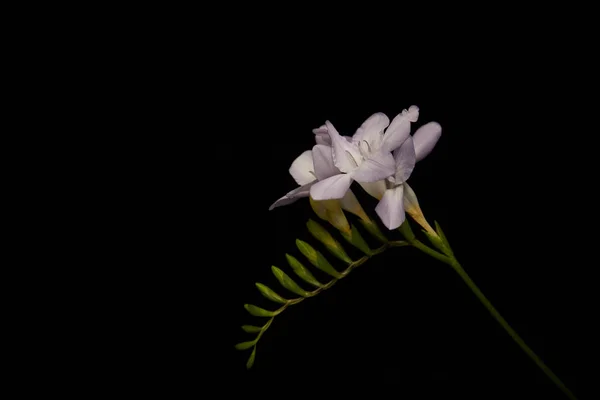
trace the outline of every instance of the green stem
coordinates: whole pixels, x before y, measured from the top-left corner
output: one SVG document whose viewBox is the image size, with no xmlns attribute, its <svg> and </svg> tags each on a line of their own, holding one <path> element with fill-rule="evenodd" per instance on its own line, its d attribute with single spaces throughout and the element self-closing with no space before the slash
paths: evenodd
<svg viewBox="0 0 600 400">
<path fill-rule="evenodd" d="M 420 250 L 434 258 L 445 263 L 450 264 L 451 260 L 450 258 L 432 249 L 416 239 L 410 240 L 410 244 Z"/>
<path fill-rule="evenodd" d="M 534 352 L 500 314 L 485 296 L 452 254 L 448 252 L 444 255 L 430 248 L 414 238 L 408 241 L 413 246 L 427 254 L 451 266 L 459 275 L 480 301 L 497 321 L 529 357 L 555 384 L 570 400 L 578 400 L 575 396 L 566 386 Z"/>
<path fill-rule="evenodd" d="M 555 384 L 570 400 L 578 400 L 575 396 L 566 386 L 541 359 L 524 341 L 495 308 L 481 291 L 454 257 L 452 257 L 449 263 L 481 302 L 498 322 L 529 357 Z"/>
</svg>

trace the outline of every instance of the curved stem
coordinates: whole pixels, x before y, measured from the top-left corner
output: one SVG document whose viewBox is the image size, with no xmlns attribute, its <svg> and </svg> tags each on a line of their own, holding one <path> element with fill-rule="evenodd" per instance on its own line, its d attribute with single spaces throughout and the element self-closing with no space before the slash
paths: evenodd
<svg viewBox="0 0 600 400">
<path fill-rule="evenodd" d="M 450 258 L 450 264 L 489 312 L 528 356 L 562 391 L 570 400 L 578 400 L 575 396 L 566 386 L 541 359 L 524 341 L 512 327 L 508 323 L 495 308 L 478 287 L 454 257 Z"/>
<path fill-rule="evenodd" d="M 555 384 L 570 400 L 578 400 L 575 396 L 541 359 L 524 341 L 495 308 L 474 282 L 452 254 L 448 252 L 444 255 L 430 248 L 414 238 L 408 242 L 413 246 L 427 254 L 451 266 L 459 275 L 475 295 L 497 321 L 528 356 Z"/>
</svg>

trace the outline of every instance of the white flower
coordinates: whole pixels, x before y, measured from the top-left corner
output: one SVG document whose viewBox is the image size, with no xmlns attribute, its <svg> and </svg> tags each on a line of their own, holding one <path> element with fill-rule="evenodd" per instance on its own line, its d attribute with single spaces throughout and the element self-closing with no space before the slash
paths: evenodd
<svg viewBox="0 0 600 400">
<path fill-rule="evenodd" d="M 313 199 L 318 200 L 339 199 L 343 197 L 354 180 L 358 182 L 367 184 L 384 179 L 394 174 L 396 169 L 396 164 L 391 152 L 400 146 L 410 136 L 410 124 L 418 119 L 419 109 L 412 105 L 409 109 L 396 116 L 390 125 L 388 117 L 382 113 L 374 114 L 366 120 L 351 138 L 342 137 L 329 121 L 322 127 L 314 131 L 319 139 L 325 142 L 324 133 L 327 132 L 332 146 L 332 154 L 334 164 L 341 172 L 320 181 L 311 186 L 310 194 Z"/>
<path fill-rule="evenodd" d="M 420 211 L 415 193 L 406 182 L 410 176 L 416 163 L 421 160 L 429 154 L 441 136 L 441 126 L 435 122 L 430 122 L 417 130 L 413 137 L 409 136 L 400 147 L 393 152 L 396 169 L 394 174 L 386 179 L 372 184 L 365 189 L 368 193 L 381 200 L 376 207 L 376 212 L 386 227 L 391 230 L 399 227 L 405 221 L 405 210 L 410 213 Z"/>
<path fill-rule="evenodd" d="M 339 170 L 334 166 L 331 151 L 331 147 L 323 144 L 317 144 L 310 150 L 305 151 L 293 161 L 289 170 L 290 173 L 299 186 L 299 187 L 291 191 L 276 201 L 270 206 L 269 210 L 282 206 L 290 204 L 301 198 L 309 196 L 311 187 L 320 179 L 325 179 L 339 173 Z"/>
</svg>

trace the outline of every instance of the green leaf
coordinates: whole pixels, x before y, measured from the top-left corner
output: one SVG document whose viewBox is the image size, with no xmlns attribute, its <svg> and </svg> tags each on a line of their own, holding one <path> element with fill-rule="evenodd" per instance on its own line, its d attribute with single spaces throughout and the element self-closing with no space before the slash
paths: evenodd
<svg viewBox="0 0 600 400">
<path fill-rule="evenodd" d="M 306 282 L 318 288 L 323 287 L 323 284 L 318 281 L 306 267 L 305 267 L 294 257 L 292 255 L 286 254 L 287 261 L 298 277 L 299 277 Z"/>
<path fill-rule="evenodd" d="M 260 283 L 255 283 L 256 286 L 259 290 L 263 296 L 272 301 L 278 303 L 285 304 L 289 301 L 288 300 L 279 295 L 271 289 L 265 285 Z"/>
<path fill-rule="evenodd" d="M 246 364 L 246 368 L 249 369 L 251 369 L 253 365 L 255 360 L 256 350 L 256 346 L 254 346 L 253 350 Z"/>
<path fill-rule="evenodd" d="M 254 326 L 248 325 L 244 325 L 241 327 L 245 332 L 250 333 L 257 333 L 261 332 L 263 328 L 261 327 Z"/>
<path fill-rule="evenodd" d="M 279 314 L 280 312 L 279 310 L 275 311 L 272 311 L 266 310 L 251 304 L 245 304 L 244 307 L 251 315 L 261 317 L 273 317 Z"/>
<path fill-rule="evenodd" d="M 296 242 L 298 248 L 303 255 L 317 268 L 331 276 L 337 279 L 343 278 L 343 275 L 336 270 L 331 265 L 324 256 L 313 248 L 307 243 L 297 239 Z"/>
<path fill-rule="evenodd" d="M 257 342 L 257 340 L 252 340 L 254 341 L 249 341 L 236 344 L 235 347 L 238 350 L 245 350 L 250 348 L 254 346 Z"/>
<path fill-rule="evenodd" d="M 372 255 L 372 251 L 369 247 L 365 240 L 363 239 L 358 230 L 353 224 L 351 227 L 351 231 L 349 234 L 345 233 L 342 233 L 342 236 L 350 243 L 367 255 Z"/>
<path fill-rule="evenodd" d="M 442 230 L 441 226 L 439 225 L 437 221 L 434 221 L 435 227 L 438 234 L 443 243 L 446 247 L 450 254 L 451 256 L 453 253 L 453 252 L 445 235 Z"/>
<path fill-rule="evenodd" d="M 326 229 L 310 218 L 307 223 L 307 227 L 311 234 L 325 246 L 328 250 L 328 251 L 339 259 L 349 264 L 353 262 L 348 255 L 347 255 L 342 246 Z"/>
<path fill-rule="evenodd" d="M 280 269 L 274 266 L 271 267 L 273 273 L 282 286 L 290 291 L 299 295 L 303 297 L 309 297 L 312 295 L 303 289 L 294 281 L 286 274 Z"/>
<path fill-rule="evenodd" d="M 367 221 L 360 219 L 359 220 L 359 221 L 368 232 L 375 237 L 381 241 L 381 242 L 386 243 L 388 242 L 388 238 L 383 234 L 375 222 L 371 221 Z"/>
</svg>

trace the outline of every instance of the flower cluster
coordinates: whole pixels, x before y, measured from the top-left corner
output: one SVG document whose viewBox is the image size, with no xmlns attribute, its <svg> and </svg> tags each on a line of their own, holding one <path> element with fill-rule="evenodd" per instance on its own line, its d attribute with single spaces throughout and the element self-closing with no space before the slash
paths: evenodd
<svg viewBox="0 0 600 400">
<path fill-rule="evenodd" d="M 310 150 L 304 152 L 294 160 L 289 171 L 299 186 L 276 201 L 269 209 L 292 203 L 300 198 L 310 196 L 312 204 L 324 202 L 322 207 L 327 205 L 326 201 L 338 200 L 341 207 L 360 216 L 364 214 L 350 188 L 352 182 L 357 181 L 367 193 L 380 200 L 375 210 L 384 225 L 390 230 L 398 228 L 405 221 L 405 212 L 410 213 L 419 207 L 414 192 L 407 183 L 416 163 L 429 154 L 441 136 L 441 126 L 433 121 L 422 126 L 411 136 L 411 124 L 418 120 L 420 110 L 415 105 L 395 116 L 392 122 L 384 113 L 376 113 L 369 117 L 356 131 L 352 137 L 341 135 L 330 121 L 314 130 L 316 145 Z M 342 230 L 347 223 L 338 221 Z"/>
</svg>

